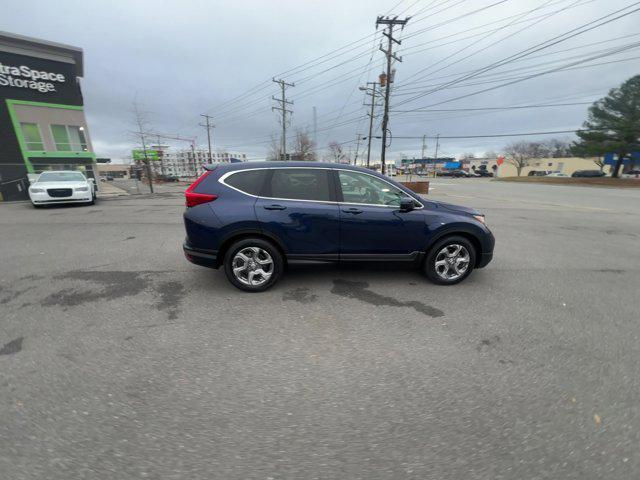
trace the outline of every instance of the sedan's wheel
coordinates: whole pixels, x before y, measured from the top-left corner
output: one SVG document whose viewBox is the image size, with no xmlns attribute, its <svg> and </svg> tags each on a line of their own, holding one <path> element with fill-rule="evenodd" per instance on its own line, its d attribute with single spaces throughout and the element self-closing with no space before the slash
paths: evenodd
<svg viewBox="0 0 640 480">
<path fill-rule="evenodd" d="M 282 272 L 283 262 L 280 252 L 270 243 L 260 239 L 245 239 L 234 244 L 227 252 L 224 260 L 225 272 L 230 282 L 235 286 L 243 290 L 255 292 L 266 290 L 276 282 Z"/>
<path fill-rule="evenodd" d="M 444 239 L 436 243 L 430 250 L 426 260 L 424 268 L 428 277 L 432 282 L 443 285 L 450 285 L 458 283 L 468 276 L 471 272 L 475 264 L 475 250 L 472 244 L 464 237 L 452 236 Z"/>
</svg>

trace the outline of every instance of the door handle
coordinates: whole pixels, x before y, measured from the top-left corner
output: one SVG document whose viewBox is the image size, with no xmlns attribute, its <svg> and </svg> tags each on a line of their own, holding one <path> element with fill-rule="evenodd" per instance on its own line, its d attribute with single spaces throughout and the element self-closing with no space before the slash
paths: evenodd
<svg viewBox="0 0 640 480">
<path fill-rule="evenodd" d="M 265 205 L 263 208 L 267 210 L 285 210 L 286 208 L 286 206 L 281 205 L 277 204 L 273 204 L 271 205 Z"/>
<path fill-rule="evenodd" d="M 355 208 L 349 208 L 347 209 L 343 209 L 343 210 L 344 213 L 348 213 L 356 215 L 364 212 L 362 210 Z"/>
</svg>

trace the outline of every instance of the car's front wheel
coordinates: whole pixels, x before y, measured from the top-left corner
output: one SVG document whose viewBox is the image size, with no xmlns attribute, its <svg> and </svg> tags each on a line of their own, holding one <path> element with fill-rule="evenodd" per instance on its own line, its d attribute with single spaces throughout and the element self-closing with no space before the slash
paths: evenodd
<svg viewBox="0 0 640 480">
<path fill-rule="evenodd" d="M 258 238 L 249 238 L 235 242 L 227 251 L 223 261 L 226 276 L 233 285 L 242 290 L 252 292 L 260 292 L 266 290 L 275 284 L 283 272 L 283 257 L 277 248 L 269 242 Z"/>
<path fill-rule="evenodd" d="M 464 237 L 460 236 L 451 236 L 438 241 L 429 251 L 425 260 L 424 269 L 427 276 L 432 282 L 441 285 L 451 285 L 459 283 L 463 280 L 470 274 L 474 267 L 476 262 L 476 252 L 474 247 L 471 242 Z"/>
</svg>

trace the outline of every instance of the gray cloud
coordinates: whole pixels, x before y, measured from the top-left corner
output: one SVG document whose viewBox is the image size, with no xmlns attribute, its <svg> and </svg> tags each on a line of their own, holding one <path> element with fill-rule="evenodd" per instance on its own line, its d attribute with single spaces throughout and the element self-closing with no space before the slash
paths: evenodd
<svg viewBox="0 0 640 480">
<path fill-rule="evenodd" d="M 148 112 L 151 125 L 157 131 L 197 137 L 201 145 L 207 140 L 198 115 L 207 110 L 215 119 L 214 146 L 245 152 L 254 157 L 265 157 L 270 135 L 280 131 L 268 97 L 277 93 L 276 85 L 269 83 L 271 77 L 374 33 L 375 16 L 386 13 L 396 2 L 372 0 L 308 2 L 292 1 L 90 2 L 60 0 L 56 2 L 23 1 L 4 11 L 0 23 L 2 30 L 80 46 L 84 49 L 86 66 L 83 87 L 88 118 L 98 155 L 124 157 L 133 145 L 131 105 L 135 96 Z M 406 110 L 440 102 L 495 84 L 486 84 L 442 90 L 401 106 L 406 92 L 457 77 L 428 79 L 477 69 L 629 4 L 623 1 L 513 0 L 412 37 L 417 31 L 496 2 L 469 0 L 441 13 L 433 13 L 459 2 L 438 0 L 430 17 L 425 9 L 432 1 L 405 0 L 392 12 L 411 14 L 425 10 L 408 23 L 400 51 L 405 60 L 397 66 L 396 89 L 391 108 Z M 298 84 L 287 93 L 295 102 L 292 128 L 311 128 L 313 106 L 317 107 L 320 147 L 333 140 L 345 142 L 366 131 L 362 93 L 356 87 L 381 72 L 382 53 L 377 50 L 377 41 L 370 37 L 346 54 L 307 70 L 283 77 Z M 394 113 L 390 124 L 394 137 L 430 135 L 464 135 L 572 129 L 582 124 L 588 105 L 542 109 L 447 113 Z M 593 101 L 638 71 L 637 59 L 597 67 L 560 72 L 445 104 L 436 108 L 468 108 L 570 101 Z M 546 62 L 602 50 L 639 40 L 637 28 L 639 13 L 634 14 L 536 54 L 535 58 L 490 71 L 494 80 L 524 73 L 499 73 L 505 70 L 524 68 Z M 508 26 L 509 19 L 493 25 L 501 28 L 484 39 L 480 36 L 416 53 L 411 53 L 492 28 L 487 26 L 457 37 L 437 39 L 545 5 L 538 11 L 514 20 L 525 20 L 577 3 L 577 5 L 492 46 L 486 46 L 526 26 L 527 22 Z M 444 154 L 498 150 L 510 139 L 443 139 L 440 151 Z M 391 148 L 391 159 L 401 152 L 414 156 L 420 153 L 421 139 L 394 139 Z M 264 88 L 253 95 L 219 108 L 221 104 L 262 83 Z M 637 49 L 591 62 L 596 63 L 639 56 Z M 413 74 L 437 62 L 441 62 L 412 79 L 416 84 L 401 87 Z M 437 69 L 471 53 L 470 57 L 437 73 Z M 617 37 L 627 37 L 598 45 L 579 47 Z M 358 53 L 362 56 L 331 69 Z M 433 152 L 433 141 L 428 141 L 429 152 Z"/>
</svg>

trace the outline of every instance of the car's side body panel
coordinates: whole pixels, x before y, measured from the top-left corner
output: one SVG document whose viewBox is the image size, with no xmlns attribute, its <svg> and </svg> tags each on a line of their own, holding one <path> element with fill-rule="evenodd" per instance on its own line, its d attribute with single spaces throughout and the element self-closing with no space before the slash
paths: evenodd
<svg viewBox="0 0 640 480">
<path fill-rule="evenodd" d="M 402 212 L 398 209 L 383 206 L 340 203 L 340 251 L 342 260 L 354 255 L 378 255 L 381 259 L 386 255 L 405 255 L 409 256 L 415 252 L 423 252 L 426 241 L 429 235 L 429 231 L 426 221 L 428 215 L 423 210 L 415 210 L 408 212 Z"/>
<path fill-rule="evenodd" d="M 339 250 L 339 210 L 336 202 L 307 202 L 296 200 L 258 198 L 255 205 L 256 215 L 262 230 L 280 239 L 286 255 L 311 256 L 315 255 L 324 256 L 329 255 L 337 257 Z"/>
</svg>

